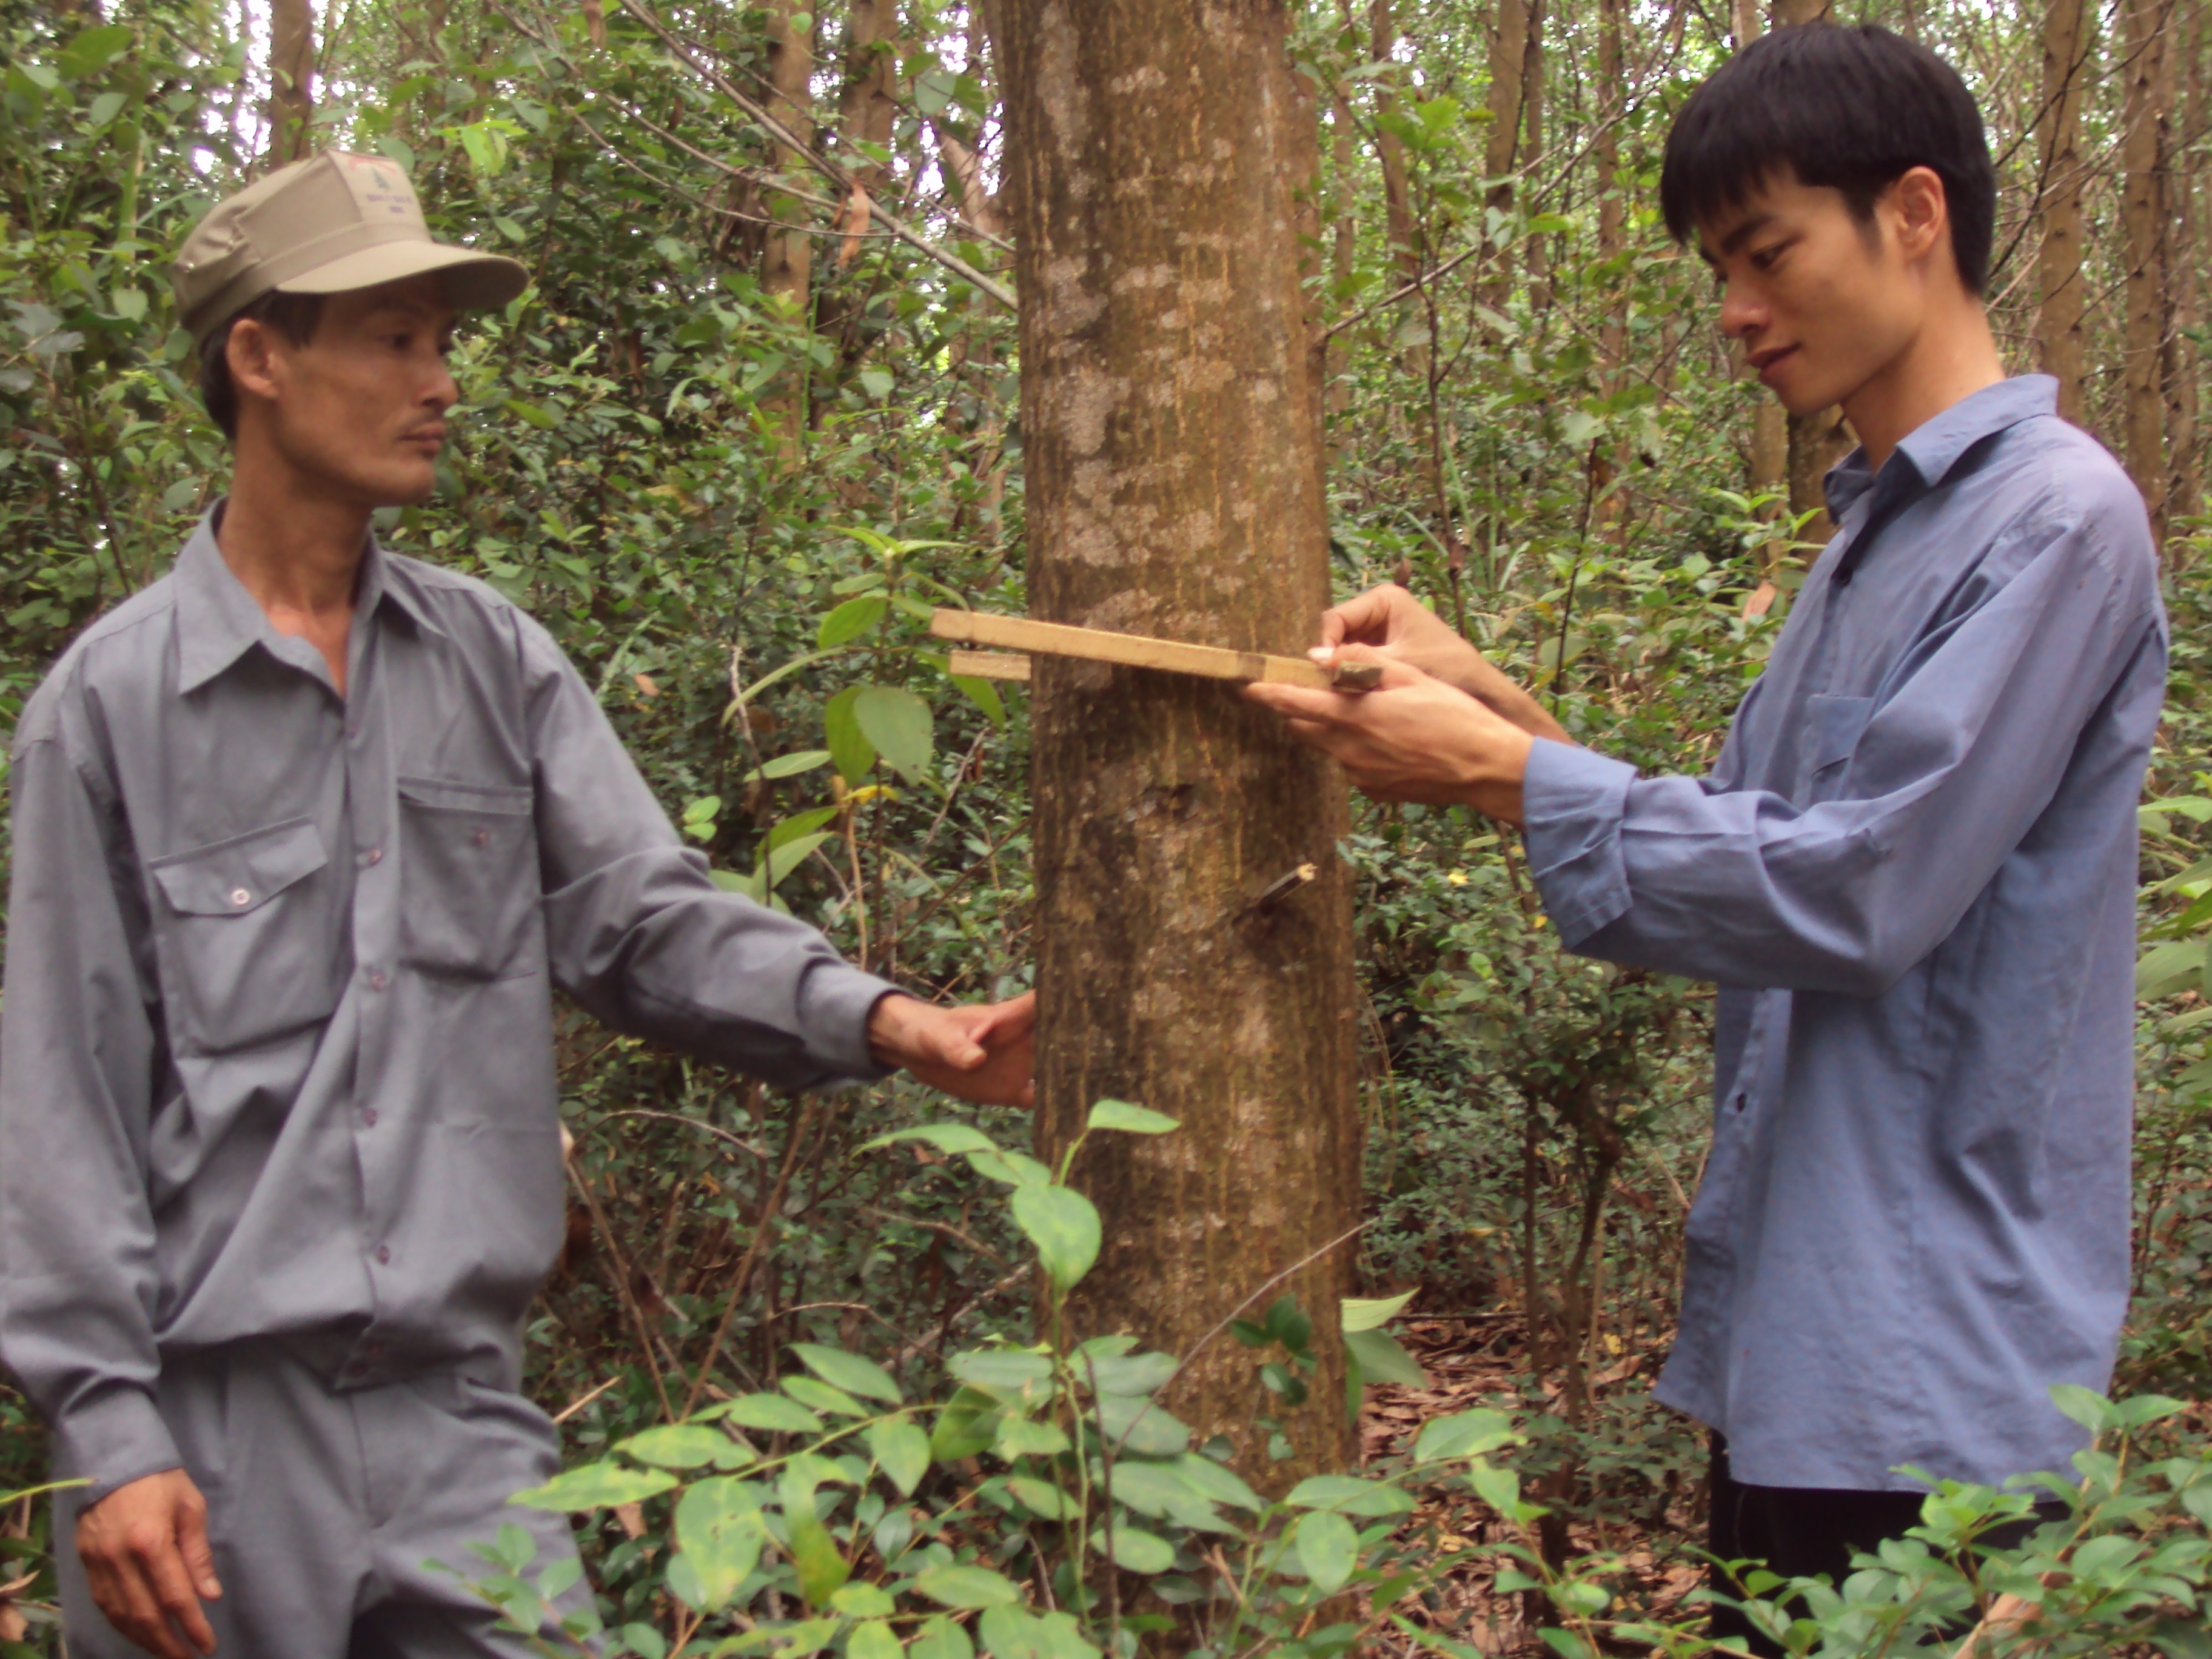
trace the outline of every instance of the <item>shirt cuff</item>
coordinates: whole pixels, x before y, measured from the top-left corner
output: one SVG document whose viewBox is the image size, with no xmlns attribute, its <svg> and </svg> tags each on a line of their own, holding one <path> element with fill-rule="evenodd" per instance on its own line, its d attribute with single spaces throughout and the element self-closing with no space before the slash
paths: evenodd
<svg viewBox="0 0 2212 1659">
<path fill-rule="evenodd" d="M 182 1459 L 149 1395 L 133 1386 L 116 1386 L 64 1415 L 55 1426 L 58 1474 L 67 1479 L 86 1479 L 89 1483 L 76 1501 L 88 1508 L 122 1486 L 149 1475 L 182 1467 Z"/>
<path fill-rule="evenodd" d="M 1530 747 L 1522 786 L 1523 834 L 1530 869 L 1542 902 L 1564 945 L 1571 950 L 1629 910 L 1632 901 L 1620 840 L 1629 788 L 1638 775 L 1636 768 L 1575 745 L 1540 738 Z"/>
<path fill-rule="evenodd" d="M 884 995 L 902 993 L 888 981 L 842 962 L 824 963 L 809 973 L 802 990 L 799 1012 L 810 1055 L 838 1076 L 859 1083 L 872 1083 L 889 1076 L 898 1068 L 878 1064 L 870 1053 L 866 1027 L 875 1006 Z"/>
</svg>

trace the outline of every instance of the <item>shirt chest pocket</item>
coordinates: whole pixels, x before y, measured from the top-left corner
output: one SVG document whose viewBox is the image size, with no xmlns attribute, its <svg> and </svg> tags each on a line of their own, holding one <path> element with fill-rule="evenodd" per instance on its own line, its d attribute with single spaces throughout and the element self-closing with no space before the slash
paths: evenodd
<svg viewBox="0 0 2212 1659">
<path fill-rule="evenodd" d="M 313 822 L 303 817 L 153 861 L 148 868 L 162 897 L 155 931 L 171 1041 L 182 1054 L 205 1054 L 250 1046 L 318 1024 L 335 1008 L 338 995 L 337 922 L 326 869 L 326 851 Z"/>
<path fill-rule="evenodd" d="M 1845 771 L 1874 710 L 1873 697 L 1816 694 L 1807 700 L 1807 716 L 1809 727 L 1805 799 L 1808 805 L 1832 799 L 1839 794 Z"/>
<path fill-rule="evenodd" d="M 411 966 L 431 972 L 485 979 L 534 969 L 538 952 L 525 949 L 537 939 L 540 889 L 531 788 L 404 776 L 398 781 L 402 858 L 401 932 L 403 957 Z"/>
</svg>

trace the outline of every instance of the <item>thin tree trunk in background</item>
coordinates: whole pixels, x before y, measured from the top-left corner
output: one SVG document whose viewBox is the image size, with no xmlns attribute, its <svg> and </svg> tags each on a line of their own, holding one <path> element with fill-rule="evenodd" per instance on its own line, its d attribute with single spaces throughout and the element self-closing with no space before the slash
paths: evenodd
<svg viewBox="0 0 2212 1659">
<path fill-rule="evenodd" d="M 1625 183 L 1620 175 L 1618 131 L 1627 99 L 1624 46 L 1626 0 L 1599 0 L 1598 39 L 1598 130 L 1593 142 L 1598 197 L 1599 252 L 1609 292 L 1601 332 L 1601 348 L 1607 392 L 1616 395 L 1622 387 L 1626 356 L 1627 294 L 1626 272 L 1616 265 L 1626 251 Z M 1618 491 L 1601 501 L 1597 513 L 1607 539 L 1618 545 L 1624 542 L 1627 521 Z M 1626 442 L 1615 437 L 1603 453 L 1604 475 L 1595 482 L 1600 489 L 1607 487 L 1626 463 Z"/>
<path fill-rule="evenodd" d="M 1533 176 L 1544 158 L 1545 83 L 1544 0 L 1528 0 L 1527 34 L 1522 68 L 1523 105 L 1525 112 L 1525 142 L 1518 163 Z M 1527 241 L 1526 261 L 1528 273 L 1530 310 L 1538 318 L 1540 330 L 1550 303 L 1548 251 L 1544 236 L 1533 234 Z M 1526 204 L 1531 211 L 1540 210 L 1541 204 L 1531 200 Z"/>
<path fill-rule="evenodd" d="M 1079 1334 L 1129 1330 L 1155 1346 L 1183 1352 L 1267 1277 L 1322 1251 L 1285 1285 L 1314 1320 L 1320 1367 L 1306 1406 L 1287 1415 L 1295 1456 L 1275 1465 L 1253 1423 L 1253 1358 L 1226 1340 L 1209 1346 L 1167 1402 L 1200 1437 L 1227 1435 L 1243 1473 L 1269 1486 L 1353 1458 L 1343 1402 L 1338 1300 L 1352 1281 L 1350 1245 L 1322 1249 L 1357 1224 L 1360 1200 L 1348 874 L 1334 849 L 1348 823 L 1342 778 L 1220 684 L 1060 659 L 1037 660 L 1032 714 L 1039 1021 L 1039 1153 L 1056 1158 L 1099 1097 L 1134 1099 L 1182 1120 L 1180 1132 L 1156 1139 L 1103 1133 L 1089 1144 L 1074 1175 L 1104 1215 L 1104 1249 L 1073 1305 Z M 1312 140 L 1300 138 L 1281 0 L 1001 0 L 989 13 L 1005 99 L 1018 287 L 1030 594 L 1036 615 L 1059 621 L 1279 653 L 1302 650 L 1327 599 L 1326 532 L 1292 225 Z M 1251 908 L 1262 889 L 1310 861 L 1323 873 L 1273 907 Z"/>
<path fill-rule="evenodd" d="M 270 160 L 277 167 L 307 156 L 313 152 L 313 88 L 315 62 L 314 18 L 311 0 L 272 0 L 270 16 Z"/>
<path fill-rule="evenodd" d="M 1418 247 L 1402 142 L 1387 124 L 1377 124 L 1377 153 L 1384 190 L 1386 233 L 1401 282 L 1413 280 L 1420 274 L 1421 255 Z M 1390 0 L 1374 0 L 1370 11 L 1371 59 L 1378 64 L 1390 61 L 1397 39 Z M 1396 105 L 1395 73 L 1384 71 L 1376 77 L 1376 106 L 1379 118 L 1393 113 Z"/>
<path fill-rule="evenodd" d="M 1331 143 L 1332 177 L 1334 192 L 1330 289 L 1332 308 L 1347 304 L 1356 269 L 1357 205 L 1353 183 L 1356 163 L 1355 130 L 1349 86 L 1340 81 L 1334 88 Z M 1349 407 L 1351 387 L 1345 376 L 1349 341 L 1334 333 L 1327 338 L 1322 365 L 1326 461 L 1334 464 L 1343 439 L 1335 422 Z M 1347 0 L 1344 21 L 1348 30 L 1352 24 Z"/>
<path fill-rule="evenodd" d="M 2123 219 L 2128 252 L 2124 290 L 2123 453 L 2130 472 L 2143 495 L 2158 546 L 2163 549 L 2166 529 L 2165 403 L 2161 381 L 2165 314 L 2165 197 L 2166 123 L 2170 106 L 2168 30 L 2172 0 L 2124 0 Z"/>
<path fill-rule="evenodd" d="M 811 0 L 768 0 L 766 9 L 771 111 L 798 141 L 811 144 L 814 139 L 810 83 L 813 65 Z M 781 316 L 805 329 L 811 322 L 811 244 L 806 229 L 770 229 L 764 240 L 761 277 L 763 289 Z M 804 386 L 804 363 L 786 369 L 784 384 L 763 401 L 781 429 L 780 450 L 787 465 L 800 456 L 808 403 Z M 808 213 L 805 203 L 771 191 L 769 216 L 781 225 L 803 225 Z M 789 178 L 808 178 L 806 164 L 798 152 L 779 144 L 775 151 L 777 169 Z"/>
<path fill-rule="evenodd" d="M 1528 24 L 1528 0 L 1497 0 L 1489 52 L 1490 82 L 1486 101 L 1491 118 L 1485 137 L 1485 174 L 1493 181 L 1486 194 L 1486 205 L 1504 212 L 1510 209 L 1515 193 L 1511 178 L 1519 153 L 1524 112 L 1524 82 Z M 1510 272 L 1485 228 L 1483 298 L 1493 309 L 1504 311 L 1510 285 Z"/>
<path fill-rule="evenodd" d="M 889 148 L 896 109 L 896 0 L 848 0 L 844 60 L 845 78 L 840 101 L 840 130 L 845 165 L 856 186 L 872 198 L 881 197 L 889 175 L 889 167 L 868 155 L 862 144 Z M 849 231 L 857 234 L 871 229 L 866 201 L 848 204 L 843 218 Z M 858 240 L 848 238 L 839 255 L 840 264 L 848 263 Z"/>
<path fill-rule="evenodd" d="M 2168 149 L 2166 175 L 2168 194 L 2166 278 L 2168 289 L 2161 368 L 2167 423 L 2166 519 L 2171 526 L 2201 512 L 2200 462 L 2197 434 L 2199 350 L 2193 334 L 2199 322 L 2201 283 L 2197 234 L 2199 214 L 2196 168 L 2175 165 L 2175 154 Z M 2187 0 L 2186 12 L 2172 32 L 2172 52 L 2177 60 L 2168 72 L 2175 103 L 2185 94 L 2187 102 L 2186 131 L 2203 135 L 2207 113 L 2203 58 L 2205 19 L 2202 0 Z"/>
<path fill-rule="evenodd" d="M 1850 447 L 1840 410 L 1832 407 L 1805 416 L 1787 416 L 1785 426 L 1786 472 L 1792 516 L 1814 513 L 1796 539 L 1823 544 L 1834 533 L 1834 526 L 1826 511 L 1821 481 L 1826 471 Z M 1832 0 L 1772 0 L 1771 20 L 1776 27 L 1808 25 L 1828 19 Z"/>
<path fill-rule="evenodd" d="M 2039 367 L 2058 380 L 2058 412 L 2076 425 L 2084 423 L 2084 302 L 2081 275 L 2083 251 L 2082 198 L 2085 173 L 2080 153 L 2081 114 L 2093 16 L 2084 0 L 2049 0 L 2043 32 L 2043 127 L 2038 136 L 2045 179 L 2039 262 L 2039 299 L 2038 340 Z"/>
</svg>

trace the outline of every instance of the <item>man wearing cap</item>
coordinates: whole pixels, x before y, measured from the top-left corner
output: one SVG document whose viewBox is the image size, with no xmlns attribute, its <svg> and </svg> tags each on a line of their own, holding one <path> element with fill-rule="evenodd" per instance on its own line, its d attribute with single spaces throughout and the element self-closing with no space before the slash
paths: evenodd
<svg viewBox="0 0 2212 1659">
<path fill-rule="evenodd" d="M 550 995 L 556 984 L 610 1024 L 800 1090 L 903 1067 L 970 1099 L 1020 1104 L 1029 1093 L 1030 1002 L 938 1010 L 843 963 L 815 929 L 720 890 L 670 827 L 586 687 L 542 627 L 478 581 L 386 552 L 368 532 L 374 509 L 425 499 L 456 390 L 443 361 L 455 309 L 506 303 L 526 284 L 514 262 L 432 241 L 404 173 L 385 159 L 331 153 L 275 173 L 216 209 L 185 243 L 174 276 L 180 314 L 201 347 L 206 401 L 234 445 L 233 489 L 187 539 L 172 573 L 87 629 L 27 704 L 14 741 L 14 878 L 0 1056 L 0 1352 L 53 1427 L 58 1478 L 87 1481 L 57 1504 L 64 1611 L 71 1654 L 307 1659 L 528 1652 L 458 1575 L 504 1522 L 533 1532 L 538 1569 L 574 1567 L 566 1522 L 504 1504 L 557 1466 L 553 1427 L 520 1393 L 520 1321 L 561 1243 L 562 1175 Z"/>
</svg>

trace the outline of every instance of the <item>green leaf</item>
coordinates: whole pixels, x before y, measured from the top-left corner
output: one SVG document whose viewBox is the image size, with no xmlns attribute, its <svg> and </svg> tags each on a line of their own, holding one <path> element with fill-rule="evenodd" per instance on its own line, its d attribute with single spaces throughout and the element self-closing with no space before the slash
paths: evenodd
<svg viewBox="0 0 2212 1659">
<path fill-rule="evenodd" d="M 1503 1413 L 1488 1408 L 1480 1408 L 1431 1420 L 1424 1426 L 1414 1444 L 1416 1462 L 1474 1456 L 1509 1445 L 1518 1444 L 1523 1438 Z"/>
<path fill-rule="evenodd" d="M 982 1453 L 993 1445 L 1002 1419 L 1000 1402 L 989 1395 L 972 1388 L 962 1388 L 939 1413 L 929 1436 L 932 1459 L 942 1462 L 952 1462 Z"/>
<path fill-rule="evenodd" d="M 119 114 L 128 101 L 125 94 L 109 90 L 95 97 L 88 109 L 88 125 L 95 131 L 104 128 Z M 122 301 L 123 294 L 117 295 L 116 314 L 134 321 L 144 316 L 145 297 L 141 291 L 131 289 L 123 291 L 136 300 L 136 309 L 126 310 Z"/>
<path fill-rule="evenodd" d="M 1019 1393 L 1033 1386 L 1050 1381 L 1053 1365 L 1045 1356 L 1025 1349 L 1002 1348 L 967 1351 L 951 1357 L 946 1368 L 961 1382 L 995 1394 Z"/>
<path fill-rule="evenodd" d="M 875 628 L 884 616 L 888 602 L 880 592 L 862 595 L 839 605 L 824 617 L 818 630 L 817 648 L 829 649 L 843 645 Z"/>
<path fill-rule="evenodd" d="M 917 1424 L 901 1418 L 878 1422 L 866 1435 L 871 1454 L 883 1473 L 902 1496 L 911 1497 L 932 1462 L 929 1437 Z"/>
<path fill-rule="evenodd" d="M 1334 1594 L 1348 1582 L 1358 1561 L 1358 1534 L 1349 1522 L 1334 1511 L 1321 1510 L 1306 1514 L 1297 1523 L 1295 1543 L 1297 1559 L 1315 1586 L 1325 1594 Z"/>
<path fill-rule="evenodd" d="M 1024 1153 L 1006 1150 L 971 1152 L 967 1159 L 971 1168 L 985 1177 L 1012 1186 L 1050 1186 L 1051 1172 L 1044 1164 Z"/>
<path fill-rule="evenodd" d="M 1101 1394 L 1095 1403 L 1101 1430 L 1110 1444 L 1124 1451 L 1142 1456 L 1176 1456 L 1188 1449 L 1191 1435 L 1188 1427 L 1146 1397 Z"/>
<path fill-rule="evenodd" d="M 956 1621 L 940 1614 L 926 1620 L 908 1647 L 908 1659 L 974 1659 L 974 1646 L 964 1628 Z"/>
<path fill-rule="evenodd" d="M 1175 1465 L 1126 1458 L 1115 1462 L 1111 1472 L 1112 1498 L 1139 1512 L 1157 1518 L 1166 1518 L 1195 1530 L 1224 1531 L 1226 1526 L 1212 1509 L 1211 1500 Z"/>
<path fill-rule="evenodd" d="M 812 1410 L 836 1416 L 860 1418 L 869 1415 L 869 1408 L 843 1391 L 810 1376 L 793 1375 L 781 1378 L 778 1385 L 793 1399 Z"/>
<path fill-rule="evenodd" d="M 724 1416 L 744 1427 L 767 1432 L 787 1432 L 813 1435 L 823 1432 L 825 1425 L 820 1418 L 793 1400 L 776 1395 L 754 1393 L 728 1402 L 723 1408 Z"/>
<path fill-rule="evenodd" d="M 55 63 L 62 76 L 73 81 L 82 79 L 100 70 L 130 49 L 133 42 L 133 30 L 125 24 L 112 24 L 90 27 L 76 33 L 59 54 Z"/>
<path fill-rule="evenodd" d="M 2051 1386 L 2049 1395 L 2057 1408 L 2070 1419 L 2095 1434 L 2116 1425 L 2116 1415 L 2110 1401 L 2097 1393 L 2075 1384 L 2061 1383 Z"/>
<path fill-rule="evenodd" d="M 836 1479 L 836 1467 L 826 1459 L 808 1455 L 795 1458 L 787 1467 L 778 1492 L 788 1535 L 787 1549 L 799 1581 L 800 1593 L 810 1607 L 820 1607 L 843 1585 L 852 1571 L 817 1514 L 815 1487 L 825 1475 Z"/>
<path fill-rule="evenodd" d="M 961 1610 L 1014 1606 L 1020 1599 L 1019 1590 L 1005 1575 L 981 1566 L 951 1565 L 933 1568 L 919 1575 L 910 1585 L 914 1591 L 940 1605 Z"/>
<path fill-rule="evenodd" d="M 1102 1229 L 1097 1210 L 1081 1194 L 1066 1187 L 1022 1185 L 1013 1190 L 1011 1207 L 1018 1225 L 1037 1249 L 1040 1261 L 1056 1290 L 1064 1294 L 1078 1285 L 1096 1261 L 1102 1243 Z"/>
<path fill-rule="evenodd" d="M 898 1636 L 887 1620 L 878 1619 L 865 1621 L 856 1626 L 847 1638 L 846 1659 L 902 1659 L 903 1649 Z"/>
<path fill-rule="evenodd" d="M 1102 1099 L 1093 1104 L 1086 1121 L 1089 1130 L 1109 1129 L 1148 1135 L 1160 1135 L 1179 1128 L 1179 1121 L 1142 1106 L 1115 1099 Z"/>
<path fill-rule="evenodd" d="M 992 723 L 994 728 L 1004 729 L 1006 715 L 1004 701 L 997 687 L 990 680 L 965 675 L 948 675 L 955 687 L 981 710 Z"/>
<path fill-rule="evenodd" d="M 998 1147 L 984 1133 L 969 1125 L 953 1123 L 921 1126 L 897 1131 L 866 1142 L 858 1151 L 864 1153 L 901 1141 L 922 1139 L 948 1155 L 981 1152 L 996 1153 Z"/>
<path fill-rule="evenodd" d="M 714 1428 L 691 1424 L 679 1424 L 648 1428 L 617 1444 L 614 1449 L 638 1461 L 670 1468 L 694 1468 L 713 1464 L 720 1455 L 732 1448 L 728 1437 Z"/>
<path fill-rule="evenodd" d="M 713 1477 L 691 1484 L 678 1502 L 675 1516 L 676 1541 L 690 1563 L 699 1595 L 697 1610 L 711 1613 L 726 1605 L 757 1566 L 766 1534 L 760 1510 L 758 1486 L 726 1477 Z"/>
<path fill-rule="evenodd" d="M 862 388 L 870 398 L 880 401 L 889 397 L 896 385 L 894 375 L 878 368 L 861 370 L 858 377 Z"/>
<path fill-rule="evenodd" d="M 1307 1478 L 1292 1489 L 1284 1501 L 1291 1507 L 1330 1510 L 1366 1517 L 1411 1512 L 1415 1507 L 1413 1500 L 1401 1489 L 1387 1482 L 1341 1474 L 1325 1474 Z"/>
<path fill-rule="evenodd" d="M 502 407 L 527 423 L 540 429 L 550 429 L 560 425 L 559 417 L 539 405 L 514 398 L 503 399 Z"/>
<path fill-rule="evenodd" d="M 2138 999 L 2151 1000 L 2170 995 L 2183 988 L 2202 983 L 2201 976 L 2205 963 L 2205 945 L 2202 939 L 2180 939 L 2155 945 L 2138 959 L 2136 972 L 2136 990 Z"/>
<path fill-rule="evenodd" d="M 811 1344 L 790 1344 L 791 1351 L 820 1378 L 849 1394 L 896 1406 L 903 1402 L 898 1385 L 881 1366 L 862 1357 L 842 1351 Z"/>
<path fill-rule="evenodd" d="M 1176 1462 L 1175 1468 L 1182 1480 L 1203 1498 L 1256 1514 L 1267 1505 L 1236 1473 L 1200 1453 L 1188 1453 Z"/>
<path fill-rule="evenodd" d="M 1426 1388 L 1429 1381 L 1424 1370 L 1406 1349 L 1385 1331 L 1370 1329 L 1347 1332 L 1345 1340 L 1348 1352 L 1358 1366 L 1363 1382 L 1394 1384 L 1414 1388 Z"/>
<path fill-rule="evenodd" d="M 634 1470 L 605 1461 L 564 1472 L 543 1485 L 517 1493 L 507 1501 L 519 1505 L 556 1511 L 580 1511 L 637 1502 L 670 1490 L 679 1484 L 675 1477 L 661 1470 Z"/>
<path fill-rule="evenodd" d="M 928 704 L 916 694 L 900 688 L 872 686 L 861 688 L 853 708 L 860 730 L 887 763 L 914 783 L 927 781 L 927 769 L 933 752 L 933 721 Z"/>
<path fill-rule="evenodd" d="M 1079 1380 L 1098 1393 L 1132 1395 L 1149 1395 L 1165 1386 L 1179 1371 L 1179 1361 L 1172 1355 L 1151 1352 L 1137 1355 L 1077 1357 L 1071 1364 Z"/>
<path fill-rule="evenodd" d="M 1401 1313 L 1418 1292 L 1419 1286 L 1395 1297 L 1378 1298 L 1343 1298 L 1340 1304 L 1342 1330 L 1347 1334 L 1377 1329 Z"/>
<path fill-rule="evenodd" d="M 1112 1529 L 1111 1558 L 1116 1565 L 1128 1571 L 1149 1576 L 1166 1572 L 1174 1566 L 1175 1550 L 1166 1539 L 1122 1522 Z M 1095 1547 L 1103 1550 L 1107 1545 L 1103 1530 L 1093 1534 Z"/>
<path fill-rule="evenodd" d="M 992 1450 L 1000 1458 L 1009 1462 L 1023 1456 L 1055 1456 L 1071 1449 L 1067 1434 L 1055 1425 L 1009 1415 L 1002 1418 Z"/>
<path fill-rule="evenodd" d="M 896 1614 L 896 1602 L 892 1595 L 878 1584 L 865 1583 L 848 1583 L 831 1596 L 831 1606 L 837 1611 L 854 1619 L 885 1619 Z"/>
<path fill-rule="evenodd" d="M 855 711 L 859 698 L 868 686 L 847 686 L 831 697 L 824 708 L 826 741 L 836 768 L 848 785 L 857 785 L 873 765 L 878 752 L 859 723 Z"/>
<path fill-rule="evenodd" d="M 1080 1514 L 1080 1507 L 1066 1494 L 1048 1482 L 1031 1477 L 1017 1475 L 1008 1478 L 1007 1487 L 1020 1502 L 1039 1517 L 1048 1521 L 1064 1522 L 1074 1519 Z"/>
<path fill-rule="evenodd" d="M 832 834 L 823 832 L 802 836 L 766 850 L 767 887 L 772 889 L 776 886 L 818 848 L 838 838 Z"/>
<path fill-rule="evenodd" d="M 1285 1293 L 1269 1305 L 1261 1322 L 1267 1335 L 1293 1354 L 1303 1353 L 1310 1346 L 1313 1332 L 1312 1320 L 1303 1310 L 1293 1296 Z"/>
<path fill-rule="evenodd" d="M 1472 1462 L 1468 1477 L 1479 1497 L 1501 1515 L 1516 1520 L 1527 1517 L 1527 1509 L 1521 1501 L 1518 1475 L 1513 1470 L 1496 1468 L 1478 1458 Z"/>
<path fill-rule="evenodd" d="M 779 780 L 801 775 L 829 763 L 833 758 L 828 750 L 808 750 L 774 757 L 763 763 L 752 775 L 763 780 Z M 827 810 L 834 816 L 835 808 Z"/>
</svg>

